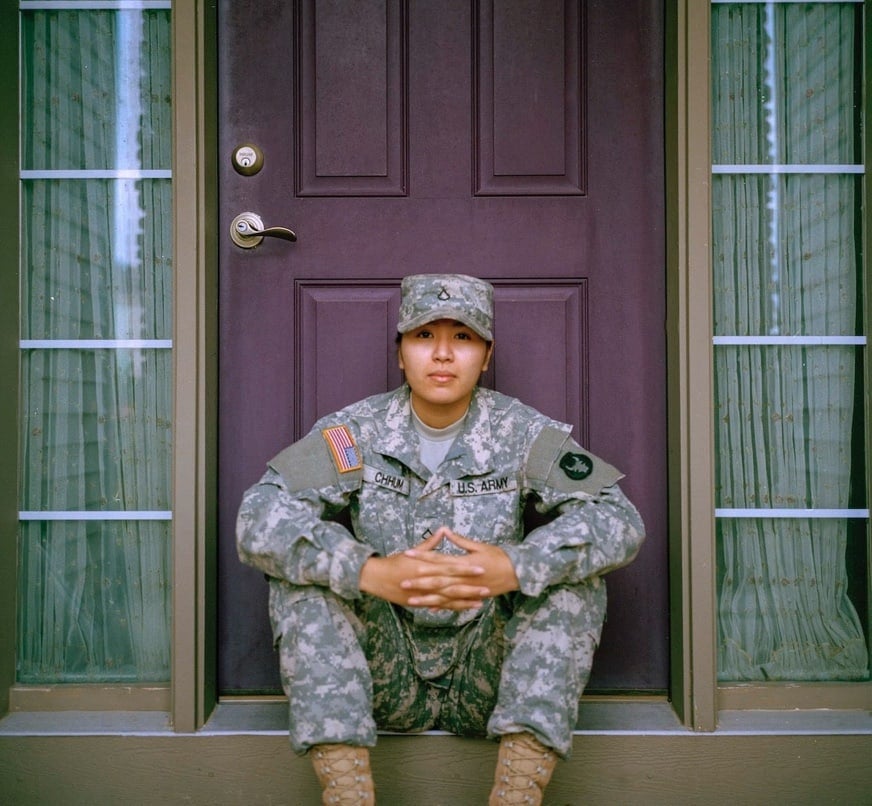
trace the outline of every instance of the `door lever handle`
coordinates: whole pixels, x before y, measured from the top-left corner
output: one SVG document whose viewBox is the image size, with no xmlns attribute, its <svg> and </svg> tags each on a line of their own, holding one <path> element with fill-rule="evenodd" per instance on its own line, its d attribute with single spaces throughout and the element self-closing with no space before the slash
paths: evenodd
<svg viewBox="0 0 872 806">
<path fill-rule="evenodd" d="M 274 237 L 293 242 L 297 240 L 296 234 L 290 229 L 283 227 L 264 227 L 263 221 L 258 214 L 251 212 L 243 212 L 235 217 L 231 223 L 230 230 L 230 238 L 237 246 L 247 249 L 253 248 L 259 245 L 265 237 Z"/>
</svg>

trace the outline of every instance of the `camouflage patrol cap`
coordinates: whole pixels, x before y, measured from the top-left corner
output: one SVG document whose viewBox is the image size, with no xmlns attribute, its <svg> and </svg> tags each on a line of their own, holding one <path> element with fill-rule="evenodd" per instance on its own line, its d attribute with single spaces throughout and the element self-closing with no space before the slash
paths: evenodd
<svg viewBox="0 0 872 806">
<path fill-rule="evenodd" d="M 404 333 L 431 322 L 441 319 L 449 319 L 462 322 L 487 341 L 493 341 L 493 285 L 475 277 L 459 274 L 421 274 L 408 276 L 402 280 L 402 295 L 397 329 L 399 333 Z"/>
</svg>

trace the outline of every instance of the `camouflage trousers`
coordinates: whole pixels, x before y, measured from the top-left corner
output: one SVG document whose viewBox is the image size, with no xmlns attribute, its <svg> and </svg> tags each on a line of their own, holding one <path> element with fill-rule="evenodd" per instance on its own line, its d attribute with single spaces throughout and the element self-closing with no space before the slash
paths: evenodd
<svg viewBox="0 0 872 806">
<path fill-rule="evenodd" d="M 408 611 L 371 596 L 348 601 L 319 586 L 298 587 L 278 580 L 271 580 L 270 611 L 280 662 L 282 684 L 289 701 L 290 745 L 299 755 L 320 742 L 374 746 L 377 730 L 405 732 L 439 729 L 462 735 L 498 737 L 511 732 L 528 731 L 564 758 L 569 756 L 580 696 L 587 682 L 605 614 L 606 585 L 596 577 L 582 584 L 557 586 L 534 598 L 518 594 L 487 600 L 474 620 L 460 627 L 419 626 Z"/>
</svg>

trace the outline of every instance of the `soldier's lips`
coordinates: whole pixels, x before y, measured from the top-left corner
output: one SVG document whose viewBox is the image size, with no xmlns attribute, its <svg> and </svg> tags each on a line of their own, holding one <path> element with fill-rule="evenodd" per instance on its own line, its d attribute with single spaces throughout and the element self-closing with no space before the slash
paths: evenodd
<svg viewBox="0 0 872 806">
<path fill-rule="evenodd" d="M 454 380 L 456 376 L 450 373 L 443 373 L 430 373 L 428 376 L 430 379 L 438 383 L 446 383 Z"/>
</svg>

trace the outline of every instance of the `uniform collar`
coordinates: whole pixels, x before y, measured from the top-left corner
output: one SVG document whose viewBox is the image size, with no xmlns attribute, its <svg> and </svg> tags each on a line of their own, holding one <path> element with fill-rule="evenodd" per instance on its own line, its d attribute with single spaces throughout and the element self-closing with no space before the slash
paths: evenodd
<svg viewBox="0 0 872 806">
<path fill-rule="evenodd" d="M 493 471 L 493 443 L 490 413 L 487 399 L 477 386 L 474 391 L 464 425 L 446 456 L 443 466 L 445 473 L 454 478 L 483 475 Z"/>
<path fill-rule="evenodd" d="M 492 471 L 493 446 L 488 401 L 477 386 L 474 391 L 464 425 L 451 447 L 440 469 L 440 474 L 450 478 L 482 475 Z M 430 475 L 419 460 L 419 440 L 411 421 L 410 388 L 405 384 L 389 397 L 382 417 L 376 421 L 377 437 L 371 445 L 376 451 L 400 461 L 424 478 Z"/>
<path fill-rule="evenodd" d="M 415 471 L 418 475 L 426 478 L 430 474 L 419 460 L 419 438 L 411 423 L 410 388 L 405 384 L 388 397 L 380 415 L 377 411 L 374 422 L 376 429 L 376 435 L 371 444 L 373 450 L 398 461 Z"/>
</svg>

